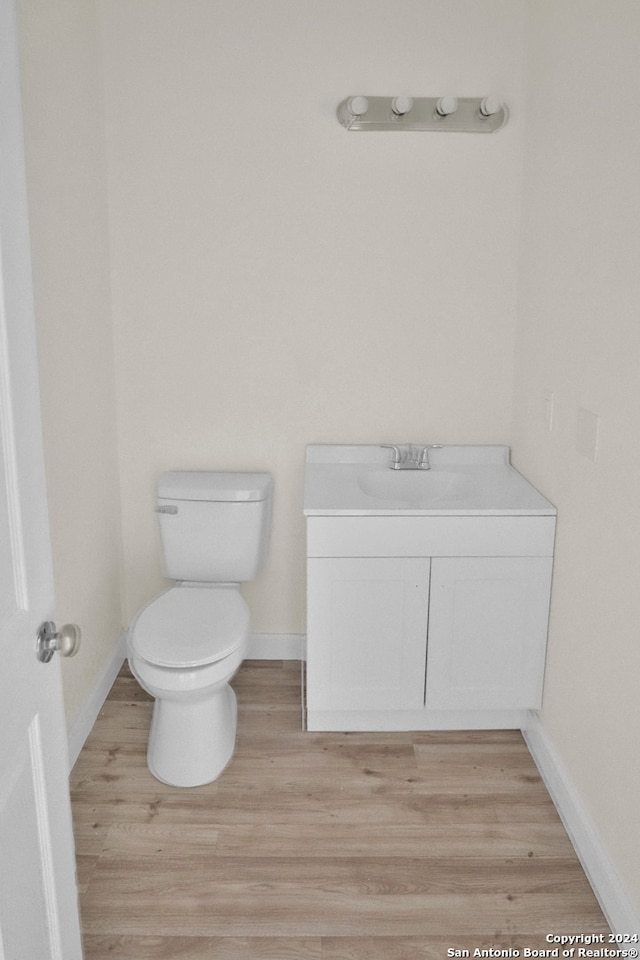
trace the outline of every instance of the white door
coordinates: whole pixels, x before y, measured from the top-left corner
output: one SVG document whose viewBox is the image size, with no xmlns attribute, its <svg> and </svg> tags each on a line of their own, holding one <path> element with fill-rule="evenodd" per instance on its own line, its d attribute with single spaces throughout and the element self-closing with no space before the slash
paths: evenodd
<svg viewBox="0 0 640 960">
<path fill-rule="evenodd" d="M 53 608 L 52 574 L 41 440 L 23 154 L 15 12 L 13 0 L 0 1 L 0 581 L 0 960 L 79 960 L 82 956 L 68 782 L 68 759 L 58 653 L 47 665 L 36 659 L 35 638 L 40 622 L 50 618 Z"/>
</svg>

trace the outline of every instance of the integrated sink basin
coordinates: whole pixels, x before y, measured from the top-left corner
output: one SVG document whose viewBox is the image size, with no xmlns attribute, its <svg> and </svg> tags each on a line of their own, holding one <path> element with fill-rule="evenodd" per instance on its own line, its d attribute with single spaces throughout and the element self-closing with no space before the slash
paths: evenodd
<svg viewBox="0 0 640 960">
<path fill-rule="evenodd" d="M 392 459 L 389 449 L 377 445 L 340 445 L 314 444 L 307 447 L 305 474 L 304 510 L 306 516 L 440 515 L 556 515 L 555 507 L 510 465 L 510 447 L 499 445 L 454 445 L 431 449 L 429 456 L 431 469 L 391 469 Z"/>
<path fill-rule="evenodd" d="M 361 491 L 368 497 L 378 500 L 393 502 L 406 506 L 425 507 L 453 501 L 463 502 L 472 497 L 474 484 L 473 479 L 467 475 L 449 470 L 434 468 L 427 470 L 392 470 L 387 467 L 370 466 L 357 473 L 357 484 Z"/>
</svg>

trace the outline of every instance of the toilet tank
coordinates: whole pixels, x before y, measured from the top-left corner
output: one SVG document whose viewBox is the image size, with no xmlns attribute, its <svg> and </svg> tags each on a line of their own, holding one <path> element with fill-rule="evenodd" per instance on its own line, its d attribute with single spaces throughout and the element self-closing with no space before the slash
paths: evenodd
<svg viewBox="0 0 640 960">
<path fill-rule="evenodd" d="M 258 473 L 190 471 L 172 471 L 161 474 L 157 484 L 157 506 L 163 550 L 165 575 L 173 580 L 201 582 L 243 582 L 253 579 L 261 569 L 266 558 L 270 536 L 273 481 L 269 473 Z"/>
</svg>

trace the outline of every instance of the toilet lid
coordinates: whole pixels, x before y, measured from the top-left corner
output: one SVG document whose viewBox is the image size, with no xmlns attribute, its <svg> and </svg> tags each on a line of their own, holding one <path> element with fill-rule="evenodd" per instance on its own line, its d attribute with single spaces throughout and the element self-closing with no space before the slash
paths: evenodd
<svg viewBox="0 0 640 960">
<path fill-rule="evenodd" d="M 201 588 L 175 587 L 157 597 L 142 610 L 130 628 L 129 641 L 133 653 L 150 664 L 169 667 L 196 667 L 216 662 L 237 649 L 247 636 L 249 627 L 249 611 L 246 603 L 236 587 Z"/>
</svg>

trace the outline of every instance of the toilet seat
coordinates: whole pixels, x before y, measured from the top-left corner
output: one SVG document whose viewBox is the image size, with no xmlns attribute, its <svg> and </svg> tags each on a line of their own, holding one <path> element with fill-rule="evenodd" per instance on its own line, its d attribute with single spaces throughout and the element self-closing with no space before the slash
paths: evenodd
<svg viewBox="0 0 640 960">
<path fill-rule="evenodd" d="M 171 668 L 194 668 L 217 662 L 232 654 L 247 638 L 249 627 L 249 609 L 236 585 L 210 587 L 174 587 L 152 600 L 140 613 L 131 626 L 129 634 L 130 649 L 135 656 L 152 665 Z"/>
</svg>

